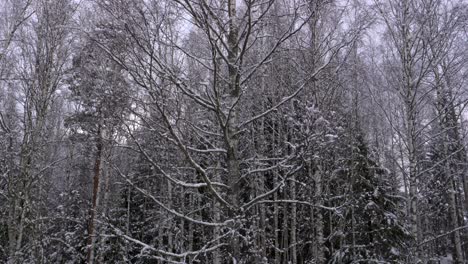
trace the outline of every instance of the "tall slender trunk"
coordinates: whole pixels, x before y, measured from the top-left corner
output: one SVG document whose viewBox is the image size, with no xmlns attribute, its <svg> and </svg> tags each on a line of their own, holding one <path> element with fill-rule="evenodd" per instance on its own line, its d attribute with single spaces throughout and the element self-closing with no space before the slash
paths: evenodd
<svg viewBox="0 0 468 264">
<path fill-rule="evenodd" d="M 457 231 L 453 231 L 454 250 L 455 256 L 455 264 L 461 264 L 465 263 L 464 257 L 463 255 L 462 242 L 460 232 L 460 230 L 456 230 L 456 229 L 460 227 L 459 223 L 458 222 L 458 218 L 456 202 L 455 193 L 456 193 L 455 184 L 454 179 L 450 180 L 449 199 L 449 209 L 451 224 L 452 228 Z"/>
<path fill-rule="evenodd" d="M 194 231 L 193 222 L 189 221 L 188 224 L 188 251 L 193 251 L 194 245 Z M 193 195 L 189 193 L 189 208 L 196 208 L 197 205 L 195 201 L 194 200 L 194 195 Z M 191 257 L 187 260 L 189 264 L 193 263 L 193 261 Z"/>
<path fill-rule="evenodd" d="M 132 188 L 130 184 L 127 187 L 127 196 L 126 201 L 127 199 L 126 225 L 126 234 L 132 234 L 130 233 L 131 215 L 131 198 L 132 200 L 131 192 Z M 125 245 L 126 255 L 125 253 L 126 259 L 126 261 L 129 261 L 131 258 L 130 254 L 130 250 L 131 248 L 129 243 L 126 243 Z"/>
<path fill-rule="evenodd" d="M 95 248 L 96 234 L 96 220 L 97 210 L 99 203 L 100 175 L 101 177 L 101 162 L 103 149 L 102 134 L 102 128 L 100 123 L 98 126 L 96 146 L 96 153 L 94 166 L 93 187 L 92 205 L 90 213 L 89 223 L 88 228 L 88 238 L 87 245 L 88 249 L 87 258 L 87 263 L 90 264 L 94 263 Z"/>
<path fill-rule="evenodd" d="M 104 191 L 102 196 L 102 200 L 100 208 L 101 211 L 103 216 L 108 217 L 109 215 L 109 206 L 110 184 L 110 172 L 109 168 L 113 165 L 108 165 L 110 166 L 101 166 L 102 168 L 102 172 L 101 173 L 104 180 L 103 189 Z M 104 263 L 105 251 L 99 249 L 97 259 L 98 257 L 98 263 Z M 106 242 L 107 244 L 108 238 L 106 237 L 101 237 L 99 243 L 97 243 L 103 246 L 98 246 L 98 248 L 105 248 Z M 107 152 L 108 152 L 106 156 L 106 160 L 110 161 L 111 160 L 112 150 L 110 147 Z"/>
<path fill-rule="evenodd" d="M 219 222 L 221 220 L 220 215 L 220 204 L 216 201 L 214 201 L 213 204 L 213 208 L 212 208 L 214 216 L 214 220 L 215 222 Z M 221 253 L 219 249 L 217 249 L 212 252 L 213 259 L 212 263 L 215 264 L 221 264 Z M 217 225 L 213 230 L 214 234 L 214 238 L 215 238 L 219 237 L 220 233 L 220 229 Z M 217 171 L 214 180 L 218 182 L 221 182 L 220 171 Z M 220 162 L 218 160 L 217 165 L 219 169 L 221 166 Z"/>
<path fill-rule="evenodd" d="M 325 263 L 324 251 L 323 230 L 323 221 L 322 208 L 318 207 L 315 210 L 314 220 L 315 219 L 314 225 L 315 233 L 315 255 L 316 263 L 321 264 Z M 317 168 L 313 176 L 315 184 L 315 191 L 314 195 L 315 195 L 314 203 L 318 206 L 322 206 L 322 180 L 320 168 Z M 310 174 L 312 171 L 311 164 L 309 164 Z"/>
<path fill-rule="evenodd" d="M 167 248 L 168 252 L 173 252 L 173 237 L 172 232 L 174 223 L 171 221 L 168 225 L 167 239 L 168 243 Z M 169 181 L 167 181 L 168 208 L 172 208 L 173 204 L 172 199 L 173 201 L 172 187 L 172 183 Z"/>
<path fill-rule="evenodd" d="M 238 134 L 236 128 L 238 121 L 238 111 L 235 103 L 240 95 L 239 76 L 239 67 L 240 67 L 238 59 L 239 54 L 238 39 L 237 11 L 236 0 L 227 0 L 228 8 L 229 30 L 227 37 L 228 47 L 228 63 L 229 85 L 229 101 L 228 106 L 233 108 L 231 110 L 231 115 L 227 123 L 225 137 L 227 148 L 227 163 L 229 175 L 229 180 L 230 192 L 229 199 L 232 206 L 230 213 L 230 217 L 233 218 L 237 217 L 239 205 L 240 184 L 239 180 L 241 175 L 240 170 L 238 146 Z M 239 223 L 235 223 L 234 227 L 234 235 L 230 242 L 229 248 L 233 263 L 239 263 L 241 258 L 241 254 L 240 250 L 241 246 L 241 242 L 237 233 L 240 230 Z"/>
<path fill-rule="evenodd" d="M 212 262 L 214 264 L 221 264 L 221 253 L 219 249 L 215 250 L 214 250 L 212 254 L 213 257 Z M 215 202 L 214 203 L 213 208 L 214 215 L 214 219 L 217 223 L 220 220 L 219 203 Z M 214 238 L 215 238 L 219 237 L 220 233 L 220 228 L 215 226 L 213 231 L 214 233 Z"/>
<path fill-rule="evenodd" d="M 468 182 L 466 174 L 468 170 L 464 169 L 462 170 L 461 171 L 461 178 L 464 194 L 464 199 L 463 208 L 465 212 L 464 216 L 465 215 L 468 215 Z M 466 164 L 461 165 L 464 166 L 466 166 Z M 466 221 L 467 222 L 468 224 L 468 221 Z"/>
<path fill-rule="evenodd" d="M 14 228 L 16 215 L 16 208 L 18 208 L 18 199 L 16 199 L 10 204 L 9 208 L 8 223 L 8 229 L 9 249 L 9 260 L 10 258 L 12 263 L 16 249 L 16 229 Z"/>
<path fill-rule="evenodd" d="M 274 202 L 273 208 L 273 212 L 274 240 L 274 262 L 272 263 L 276 264 L 280 263 L 280 257 L 279 246 L 280 248 L 279 241 L 279 211 L 278 204 Z M 273 179 L 274 184 L 276 184 L 278 180 L 278 176 L 276 171 L 274 171 L 274 181 Z M 274 194 L 274 200 L 278 200 L 278 195 L 276 191 Z"/>
<path fill-rule="evenodd" d="M 296 220 L 297 214 L 297 206 L 294 202 L 291 206 L 291 217 L 290 215 L 291 223 L 291 237 L 290 241 L 291 253 L 291 264 L 297 264 L 297 237 L 296 233 L 297 225 L 297 218 Z M 294 200 L 296 199 L 296 194 L 295 190 L 296 186 L 294 181 L 292 181 L 291 188 L 291 199 Z"/>
<path fill-rule="evenodd" d="M 283 258 L 283 262 L 281 263 L 288 264 L 289 260 L 289 248 L 290 246 L 288 233 L 289 235 L 289 226 L 288 203 L 283 204 L 283 218 L 282 237 L 282 244 Z M 287 196 L 283 198 L 287 199 Z"/>
<path fill-rule="evenodd" d="M 401 24 L 402 43 L 401 61 L 403 68 L 403 83 L 404 87 L 401 93 L 404 94 L 404 99 L 406 115 L 406 131 L 409 168 L 408 179 L 409 188 L 408 199 L 409 214 L 408 217 L 410 221 L 410 231 L 415 240 L 416 245 L 419 243 L 420 239 L 418 220 L 418 183 L 417 179 L 418 173 L 418 168 L 417 133 L 416 129 L 417 121 L 416 119 L 417 115 L 416 102 L 416 88 L 413 78 L 413 62 L 414 60 L 411 47 L 412 39 L 410 25 L 410 5 L 408 0 L 402 0 L 402 26 Z M 415 259 L 411 260 L 415 262 L 418 257 L 418 251 L 415 251 Z"/>
<path fill-rule="evenodd" d="M 453 235 L 455 262 L 453 263 L 460 264 L 465 263 L 463 254 L 461 238 L 459 230 L 456 229 L 460 227 L 458 220 L 458 216 L 457 212 L 456 199 L 455 195 L 457 191 L 456 188 L 454 176 L 451 167 L 449 155 L 450 155 L 448 146 L 449 142 L 448 135 L 447 136 L 447 140 L 444 144 L 444 149 L 445 155 L 447 160 L 445 161 L 444 172 L 445 176 L 449 178 L 449 188 L 448 193 L 449 211 L 451 224 L 451 228 L 454 230 Z"/>
</svg>

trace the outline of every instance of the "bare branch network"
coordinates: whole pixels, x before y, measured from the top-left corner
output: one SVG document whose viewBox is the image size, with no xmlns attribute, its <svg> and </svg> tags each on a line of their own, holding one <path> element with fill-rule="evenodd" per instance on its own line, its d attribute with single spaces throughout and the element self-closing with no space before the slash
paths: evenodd
<svg viewBox="0 0 468 264">
<path fill-rule="evenodd" d="M 209 263 L 213 264 L 438 263 L 468 263 L 468 161 L 467 157 L 468 53 L 467 45 L 468 7 L 467 0 L 382 0 L 360 1 L 319 0 L 81 0 L 0 0 L 0 263 Z"/>
</svg>

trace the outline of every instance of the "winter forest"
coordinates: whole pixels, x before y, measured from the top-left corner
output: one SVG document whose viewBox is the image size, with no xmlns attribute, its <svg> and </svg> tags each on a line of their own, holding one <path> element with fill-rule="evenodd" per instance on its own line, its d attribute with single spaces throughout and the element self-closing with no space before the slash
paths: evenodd
<svg viewBox="0 0 468 264">
<path fill-rule="evenodd" d="M 0 0 L 0 263 L 162 263 L 255 264 L 394 263 L 468 263 L 468 5 L 464 0 Z"/>
</svg>

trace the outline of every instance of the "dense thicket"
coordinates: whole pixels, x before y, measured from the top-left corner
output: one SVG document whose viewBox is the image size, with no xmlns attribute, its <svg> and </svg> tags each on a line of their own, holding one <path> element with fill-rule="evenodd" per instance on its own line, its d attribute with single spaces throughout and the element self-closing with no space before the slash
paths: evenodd
<svg viewBox="0 0 468 264">
<path fill-rule="evenodd" d="M 117 0 L 113 1 L 35 0 L 0 0 L 0 263 L 292 263 L 466 263 L 468 256 L 468 196 L 466 122 L 468 55 L 468 2 L 461 0 L 385 0 L 363 1 L 314 0 Z"/>
</svg>

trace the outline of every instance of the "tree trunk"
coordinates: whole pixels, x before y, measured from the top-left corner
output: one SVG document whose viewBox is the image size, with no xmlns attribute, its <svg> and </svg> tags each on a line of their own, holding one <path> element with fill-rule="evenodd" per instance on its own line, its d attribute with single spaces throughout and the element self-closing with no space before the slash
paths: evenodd
<svg viewBox="0 0 468 264">
<path fill-rule="evenodd" d="M 320 207 L 316 207 L 314 216 L 315 222 L 314 221 L 315 237 L 315 255 L 316 263 L 321 264 L 325 263 L 324 251 L 323 230 L 323 219 L 322 210 Z M 315 172 L 312 176 L 314 180 L 315 184 L 315 191 L 314 195 L 316 198 L 314 199 L 316 206 L 321 206 L 323 201 L 322 197 L 322 180 L 320 168 L 317 168 Z M 309 162 L 309 173 L 312 173 L 312 166 Z"/>
<path fill-rule="evenodd" d="M 214 221 L 218 223 L 221 219 L 220 218 L 220 205 L 217 201 L 213 201 L 213 207 Z M 212 256 L 213 254 L 213 259 L 212 263 L 215 264 L 221 264 L 221 253 L 219 249 L 217 249 L 213 251 Z M 215 238 L 219 237 L 220 233 L 220 228 L 216 226 L 213 231 L 214 232 L 214 236 Z M 220 182 L 221 182 L 220 172 L 216 172 L 216 174 L 215 181 Z M 218 160 L 217 167 L 219 168 L 222 166 Z"/>
<path fill-rule="evenodd" d="M 288 203 L 284 203 L 286 204 L 283 204 L 283 218 L 282 237 L 282 244 L 283 258 L 283 262 L 281 263 L 288 264 L 289 260 L 289 248 L 290 246 L 288 233 L 289 235 L 289 226 Z M 287 199 L 286 197 L 283 198 Z"/>
<path fill-rule="evenodd" d="M 404 100 L 406 113 L 406 122 L 407 132 L 406 130 L 408 152 L 409 170 L 408 174 L 409 188 L 408 201 L 410 225 L 410 231 L 415 240 L 416 246 L 420 240 L 418 220 L 418 189 L 417 185 L 418 169 L 417 144 L 417 133 L 416 128 L 417 122 L 416 118 L 417 112 L 415 99 L 416 95 L 416 89 L 413 78 L 413 73 L 414 69 L 412 64 L 414 59 L 412 55 L 411 44 L 412 39 L 410 29 L 410 6 L 407 0 L 402 0 L 402 28 L 401 32 L 402 36 L 402 50 L 401 57 L 403 73 L 403 83 L 404 87 L 401 92 L 404 96 Z M 415 252 L 415 257 L 412 261 L 416 262 L 418 257 L 418 251 Z"/>
<path fill-rule="evenodd" d="M 458 223 L 458 218 L 456 202 L 455 196 L 456 190 L 454 184 L 454 179 L 450 180 L 449 199 L 449 209 L 452 229 L 457 230 L 453 232 L 454 249 L 455 255 L 455 264 L 461 264 L 465 263 L 463 253 L 462 246 L 462 242 L 460 232 L 460 231 L 456 229 L 460 227 Z M 449 177 L 451 177 L 450 174 Z"/>
<path fill-rule="evenodd" d="M 447 146 L 449 142 L 445 142 L 444 147 L 447 160 L 445 162 L 445 177 L 450 178 L 449 183 L 448 197 L 449 201 L 449 211 L 450 215 L 451 227 L 454 230 L 453 235 L 455 262 L 453 263 L 460 264 L 465 263 L 463 254 L 461 238 L 459 229 L 457 230 L 460 226 L 458 223 L 458 218 L 456 202 L 456 194 L 457 190 L 456 189 L 454 176 L 450 167 L 450 161 L 449 157 L 448 146 Z"/>
<path fill-rule="evenodd" d="M 296 234 L 297 222 L 296 216 L 297 218 L 297 205 L 298 204 L 294 203 L 291 206 L 291 217 L 290 215 L 291 223 L 291 235 L 290 244 L 291 250 L 291 264 L 297 264 L 297 238 Z M 291 199 L 294 200 L 296 199 L 296 190 L 295 177 L 292 177 L 291 186 Z"/>
<path fill-rule="evenodd" d="M 238 144 L 238 136 L 236 128 L 238 121 L 238 112 L 235 103 L 240 95 L 239 78 L 239 65 L 238 58 L 239 48 L 237 43 L 238 39 L 237 11 L 236 4 L 236 0 L 228 0 L 228 7 L 229 29 L 227 38 L 228 46 L 228 63 L 229 85 L 229 97 L 228 106 L 232 107 L 231 112 L 231 117 L 228 119 L 225 137 L 227 149 L 227 162 L 229 177 L 229 186 L 231 187 L 229 198 L 232 207 L 230 211 L 230 217 L 235 219 L 238 215 L 240 187 L 239 183 L 240 175 Z M 238 234 L 240 227 L 236 225 L 241 223 L 234 223 L 234 235 L 230 242 L 230 253 L 234 264 L 239 263 L 241 258 L 240 247 L 241 249 L 241 242 Z"/>
<path fill-rule="evenodd" d="M 125 225 L 126 230 L 126 234 L 132 234 L 130 233 L 131 215 L 131 198 L 132 200 L 131 192 L 132 188 L 130 184 L 127 187 L 127 194 L 126 201 L 127 199 L 126 218 L 126 227 Z M 131 251 L 130 248 L 131 244 L 127 243 L 125 245 L 126 252 L 125 257 L 126 255 L 126 261 L 128 261 L 131 259 L 130 252 Z"/>
<path fill-rule="evenodd" d="M 280 254 L 279 249 L 280 245 L 279 240 L 279 231 L 280 233 L 279 226 L 279 211 L 278 204 L 274 202 L 273 209 L 273 218 L 274 224 L 273 222 L 274 230 L 274 264 L 279 264 L 280 262 Z M 278 180 L 278 176 L 276 171 L 274 171 L 274 181 L 273 179 L 274 184 L 276 184 Z M 276 191 L 274 194 L 274 200 L 278 200 L 278 195 Z"/>
<path fill-rule="evenodd" d="M 193 251 L 194 245 L 194 229 L 193 222 L 189 221 L 188 224 L 188 249 L 189 251 Z M 190 193 L 189 194 L 189 208 L 196 208 L 197 204 L 195 200 L 194 199 L 194 195 Z M 193 263 L 193 261 L 191 257 L 190 257 L 188 261 L 189 264 Z"/>
<path fill-rule="evenodd" d="M 99 203 L 100 176 L 101 174 L 101 162 L 103 149 L 102 134 L 101 129 L 101 124 L 98 125 L 96 148 L 96 153 L 94 167 L 93 186 L 92 207 L 90 213 L 89 223 L 88 228 L 88 237 L 87 246 L 88 250 L 87 257 L 87 263 L 90 264 L 94 263 L 95 248 L 96 234 L 96 223 L 97 211 Z"/>
</svg>

